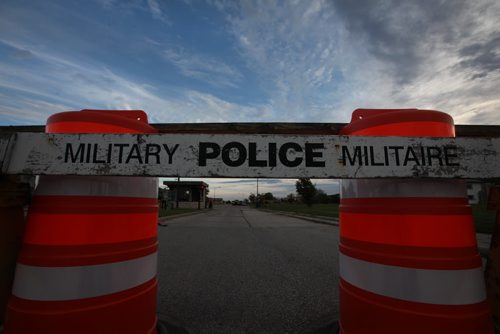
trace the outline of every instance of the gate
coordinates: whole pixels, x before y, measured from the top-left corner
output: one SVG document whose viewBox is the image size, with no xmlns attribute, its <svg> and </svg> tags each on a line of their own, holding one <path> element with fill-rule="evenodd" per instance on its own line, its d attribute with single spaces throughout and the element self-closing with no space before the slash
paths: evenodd
<svg viewBox="0 0 500 334">
<path fill-rule="evenodd" d="M 228 124 L 152 124 L 159 134 L 78 134 L 42 133 L 44 127 L 0 127 L 0 200 L 4 227 L 7 235 L 13 238 L 20 235 L 23 218 L 22 208 L 29 200 L 31 186 L 34 175 L 103 176 L 211 177 L 224 178 L 299 178 L 303 177 L 329 179 L 478 179 L 493 182 L 500 181 L 500 126 L 456 126 L 456 138 L 434 137 L 383 137 L 338 135 L 345 124 L 287 123 L 232 123 Z M 494 276 L 500 260 L 494 248 L 487 272 Z M 13 243 L 4 260 L 12 273 L 12 264 L 18 246 Z M 500 289 L 493 276 L 489 288 L 492 296 Z M 491 208 L 500 209 L 500 204 L 497 198 L 491 197 Z"/>
</svg>

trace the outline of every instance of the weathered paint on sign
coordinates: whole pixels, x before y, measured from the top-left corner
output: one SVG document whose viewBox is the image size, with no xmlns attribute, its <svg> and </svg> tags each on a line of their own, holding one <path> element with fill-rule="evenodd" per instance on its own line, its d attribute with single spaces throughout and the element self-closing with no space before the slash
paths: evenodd
<svg viewBox="0 0 500 334">
<path fill-rule="evenodd" d="M 442 178 L 500 178 L 499 162 L 500 138 L 428 138 L 406 137 L 370 137 L 283 135 L 165 134 L 137 135 L 89 134 L 58 134 L 18 133 L 13 148 L 5 154 L 11 159 L 4 159 L 3 172 L 10 174 L 125 175 L 175 176 L 190 177 L 246 177 L 291 178 L 303 177 L 322 178 L 433 177 Z M 7 147 L 6 140 L 3 136 L 0 140 L 0 148 Z"/>
</svg>

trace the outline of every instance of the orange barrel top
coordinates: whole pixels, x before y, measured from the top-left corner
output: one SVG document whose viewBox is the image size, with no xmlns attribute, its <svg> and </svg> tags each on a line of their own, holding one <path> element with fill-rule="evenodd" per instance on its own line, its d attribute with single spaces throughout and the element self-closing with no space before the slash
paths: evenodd
<svg viewBox="0 0 500 334">
<path fill-rule="evenodd" d="M 143 110 L 94 110 L 86 109 L 79 112 L 70 111 L 58 113 L 53 115 L 48 118 L 46 128 L 46 133 L 138 133 L 157 133 L 158 131 L 149 125 L 147 115 Z"/>
<path fill-rule="evenodd" d="M 340 135 L 361 136 L 424 136 L 447 137 L 455 137 L 455 133 L 454 122 L 451 116 L 442 112 L 431 110 L 407 109 L 356 109 L 352 114 L 351 122 L 340 131 Z"/>
</svg>

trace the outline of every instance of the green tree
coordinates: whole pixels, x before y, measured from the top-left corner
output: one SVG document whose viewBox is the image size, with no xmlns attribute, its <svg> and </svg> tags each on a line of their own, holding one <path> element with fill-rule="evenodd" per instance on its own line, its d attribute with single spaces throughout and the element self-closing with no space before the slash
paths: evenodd
<svg viewBox="0 0 500 334">
<path fill-rule="evenodd" d="M 256 202 L 256 198 L 255 194 L 251 193 L 248 198 L 248 199 L 252 204 Z"/>
<path fill-rule="evenodd" d="M 298 194 L 302 196 L 302 201 L 308 206 L 312 206 L 314 198 L 315 195 L 317 191 L 315 186 L 311 181 L 309 178 L 299 178 L 296 182 L 296 190 Z"/>
<path fill-rule="evenodd" d="M 272 193 L 268 192 L 263 195 L 264 199 L 264 200 L 269 201 L 270 201 L 274 200 L 274 197 Z"/>
<path fill-rule="evenodd" d="M 329 203 L 329 198 L 327 194 L 321 189 L 317 189 L 314 199 L 314 202 L 317 203 L 325 204 Z"/>
</svg>

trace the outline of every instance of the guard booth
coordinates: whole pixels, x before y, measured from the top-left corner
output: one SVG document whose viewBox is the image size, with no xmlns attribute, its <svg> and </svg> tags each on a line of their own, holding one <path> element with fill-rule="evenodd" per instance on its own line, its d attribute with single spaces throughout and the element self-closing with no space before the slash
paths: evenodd
<svg viewBox="0 0 500 334">
<path fill-rule="evenodd" d="M 419 195 L 421 203 L 430 203 L 438 215 L 461 216 L 466 212 L 452 185 L 447 190 L 448 196 L 434 201 L 433 180 L 447 181 L 465 179 L 488 180 L 496 183 L 500 178 L 500 128 L 493 126 L 456 126 L 452 132 L 440 132 L 435 136 L 413 132 L 414 127 L 408 127 L 408 133 L 379 132 L 386 124 L 377 121 L 369 128 L 375 132 L 365 133 L 362 127 L 351 126 L 350 132 L 339 135 L 346 124 L 161 124 L 142 126 L 139 132 L 85 133 L 43 133 L 43 127 L 5 127 L 0 129 L 0 149 L 2 221 L 3 237 L 9 240 L 9 251 L 4 253 L 3 265 L 11 278 L 3 285 L 4 297 L 10 288 L 24 223 L 23 208 L 29 200 L 29 179 L 36 175 L 52 178 L 62 177 L 78 183 L 80 197 L 84 190 L 99 214 L 104 212 L 100 202 L 111 200 L 94 196 L 108 196 L 111 188 L 118 191 L 118 196 L 131 197 L 127 205 L 134 208 L 134 214 L 150 217 L 151 203 L 158 201 L 142 183 L 135 183 L 134 178 L 173 177 L 296 178 L 300 177 L 348 179 L 349 206 L 359 199 L 358 193 L 367 194 L 360 199 L 367 204 L 350 211 L 360 215 L 360 210 L 405 213 L 398 207 L 388 207 L 387 202 L 377 187 L 359 188 L 367 179 L 369 184 L 384 183 L 391 194 L 400 193 L 404 187 L 390 187 L 408 180 L 418 186 L 420 179 L 432 188 L 418 190 L 400 202 L 419 215 L 422 205 L 411 207 L 411 196 Z M 59 233 L 64 244 L 58 244 L 49 232 L 41 235 L 46 242 L 41 249 L 38 240 L 23 251 L 18 268 L 25 273 L 23 280 L 15 290 L 22 292 L 11 308 L 18 324 L 9 328 L 10 333 L 21 333 L 18 326 L 31 326 L 47 314 L 45 307 L 39 305 L 40 301 L 53 308 L 51 314 L 62 314 L 60 319 L 45 321 L 47 326 L 41 332 L 54 333 L 67 308 L 77 304 L 83 315 L 78 326 L 70 330 L 85 332 L 92 323 L 87 313 L 102 305 L 119 305 L 114 314 L 121 314 L 121 301 L 140 294 L 144 305 L 143 333 L 155 333 L 155 319 L 150 306 L 155 304 L 155 235 L 152 229 L 144 229 L 130 220 L 130 229 L 118 236 L 108 231 L 111 238 L 121 246 L 134 245 L 115 252 L 115 244 L 103 245 L 102 240 L 88 248 L 81 233 L 70 235 Z M 420 321 L 419 314 L 432 321 L 432 330 L 438 333 L 440 328 L 454 328 L 465 333 L 473 326 L 485 334 L 489 329 L 484 289 L 477 287 L 461 289 L 458 300 L 444 298 L 453 291 L 443 283 L 455 273 L 464 279 L 464 284 L 471 278 L 478 282 L 477 251 L 470 247 L 470 231 L 454 233 L 445 246 L 425 244 L 424 261 L 413 258 L 417 240 L 409 238 L 396 246 L 401 251 L 388 260 L 384 259 L 386 249 L 379 245 L 344 239 L 342 247 L 346 287 L 343 293 L 359 296 L 340 306 L 351 312 L 372 312 L 375 304 L 386 303 L 384 292 L 391 291 L 395 307 L 376 309 L 378 316 L 395 317 L 391 310 L 407 309 L 416 325 Z M 488 289 L 494 316 L 500 316 L 496 294 L 499 289 L 500 256 L 497 251 L 498 243 L 493 243 L 489 267 Z M 60 285 L 50 277 L 63 277 L 85 273 L 77 292 L 72 290 L 74 279 Z M 365 233 L 366 220 L 352 220 L 358 227 L 347 231 L 351 240 L 354 233 Z M 47 288 L 28 280 L 43 271 L 49 283 Z M 58 210 L 88 214 L 87 205 L 71 208 L 61 205 Z M 117 317 L 107 317 L 101 315 L 106 329 L 113 329 Z M 383 275 L 396 273 L 401 280 L 390 280 L 390 286 L 384 286 Z M 57 196 L 57 180 L 42 195 Z M 98 186 L 89 188 L 78 177 L 91 177 Z M 489 200 L 493 209 L 500 209 L 499 196 Z M 132 180 L 129 186 L 123 188 L 117 176 Z M 78 255 L 82 244 L 89 251 L 85 259 Z M 447 246 L 460 247 L 457 260 Z M 374 270 L 380 279 L 373 284 L 369 281 Z M 48 210 L 42 205 L 37 205 L 40 215 L 46 215 Z M 436 206 L 437 201 L 456 211 L 444 210 Z M 345 323 L 353 327 L 358 319 L 346 318 Z M 391 329 L 375 328 L 373 332 L 390 333 Z M 413 110 L 397 110 L 404 115 L 419 112 Z M 367 117 L 366 110 L 360 110 L 354 116 Z M 433 258 L 432 249 L 440 251 L 440 259 Z M 440 282 L 441 290 L 436 290 L 432 283 L 436 280 Z M 423 296 L 414 291 L 414 287 L 423 287 Z M 130 231 L 135 229 L 141 237 L 136 239 Z M 364 285 L 368 289 L 362 293 L 356 285 Z M 74 258 L 59 253 L 62 248 Z M 92 283 L 105 278 L 107 284 Z M 417 219 L 413 219 L 413 227 L 419 228 Z M 104 329 L 92 326 L 92 333 Z M 444 259 L 451 254 L 453 260 L 449 263 Z M 104 187 L 101 178 L 110 178 Z M 500 230 L 492 237 L 499 240 Z M 44 221 L 55 224 L 49 216 Z M 77 243 L 68 246 L 67 239 Z M 366 255 L 373 259 L 367 264 Z M 356 332 L 346 328 L 345 333 Z M 439 294 L 437 299 L 430 291 Z"/>
<path fill-rule="evenodd" d="M 168 200 L 174 208 L 195 208 L 200 209 L 207 208 L 208 206 L 207 192 L 209 188 L 207 183 L 200 181 L 164 181 L 163 184 L 167 186 L 169 190 L 168 195 Z"/>
</svg>

